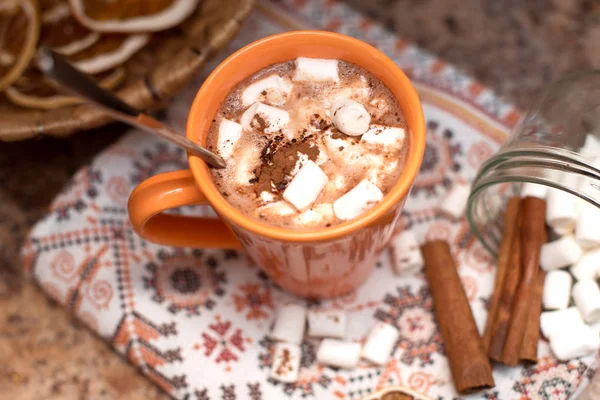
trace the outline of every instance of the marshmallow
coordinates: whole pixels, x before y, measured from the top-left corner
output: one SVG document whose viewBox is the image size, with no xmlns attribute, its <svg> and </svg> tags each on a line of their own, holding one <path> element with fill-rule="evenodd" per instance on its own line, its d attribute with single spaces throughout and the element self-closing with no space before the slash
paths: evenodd
<svg viewBox="0 0 600 400">
<path fill-rule="evenodd" d="M 236 144 L 241 136 L 242 130 L 242 125 L 230 120 L 224 118 L 219 126 L 218 143 L 218 151 L 221 156 L 224 160 L 228 160 L 231 156 L 234 148 Z"/>
<path fill-rule="evenodd" d="M 332 219 L 336 216 L 334 216 L 333 207 L 331 204 L 327 203 L 322 203 L 313 207 L 312 210 L 319 213 L 320 214 L 326 219 Z"/>
<path fill-rule="evenodd" d="M 600 156 L 600 140 L 595 135 L 588 133 L 586 136 L 584 144 L 580 150 L 580 152 L 584 157 L 593 158 Z"/>
<path fill-rule="evenodd" d="M 576 221 L 575 236 L 576 241 L 584 248 L 591 248 L 600 246 L 600 209 L 586 201 L 579 201 L 579 213 Z"/>
<path fill-rule="evenodd" d="M 470 192 L 470 188 L 468 185 L 455 182 L 453 186 L 442 201 L 438 207 L 441 212 L 455 219 L 459 219 L 463 215 Z"/>
<path fill-rule="evenodd" d="M 413 232 L 409 231 L 404 231 L 392 239 L 391 246 L 392 265 L 396 274 L 413 274 L 421 270 L 424 265 L 424 261 L 416 238 Z"/>
<path fill-rule="evenodd" d="M 345 312 L 341 311 L 322 311 L 310 310 L 307 315 L 309 328 L 308 335 L 312 337 L 327 337 L 342 338 L 345 336 L 347 327 L 347 316 Z"/>
<path fill-rule="evenodd" d="M 532 183 L 524 183 L 521 188 L 521 197 L 525 198 L 526 197 L 534 197 L 542 199 L 546 198 L 548 191 L 548 187 L 544 185 Z"/>
<path fill-rule="evenodd" d="M 544 337 L 548 339 L 565 327 L 572 326 L 572 327 L 583 326 L 584 322 L 579 312 L 576 307 L 571 307 L 563 310 L 542 312 L 540 318 L 540 329 Z"/>
<path fill-rule="evenodd" d="M 260 193 L 260 197 L 263 202 L 266 203 L 270 203 L 275 201 L 276 197 L 273 193 L 266 191 L 264 191 Z"/>
<path fill-rule="evenodd" d="M 574 302 L 585 322 L 589 323 L 593 323 L 600 320 L 600 289 L 594 280 L 581 280 L 574 285 L 572 290 Z"/>
<path fill-rule="evenodd" d="M 298 378 L 301 360 L 301 350 L 299 345 L 286 343 L 277 343 L 275 347 L 270 375 L 271 378 L 278 381 L 286 383 L 291 383 L 296 382 Z"/>
<path fill-rule="evenodd" d="M 390 358 L 399 336 L 399 332 L 397 328 L 389 324 L 388 324 L 379 321 L 371 331 L 361 351 L 361 357 L 370 362 L 377 365 L 385 365 Z"/>
<path fill-rule="evenodd" d="M 293 79 L 295 81 L 328 81 L 339 82 L 338 61 L 334 59 L 321 59 L 300 57 L 296 59 L 296 67 Z"/>
<path fill-rule="evenodd" d="M 320 224 L 323 220 L 323 215 L 315 211 L 311 210 L 307 210 L 302 213 L 301 213 L 297 216 L 297 220 L 301 225 L 308 226 L 315 226 Z"/>
<path fill-rule="evenodd" d="M 562 270 L 553 270 L 546 275 L 543 288 L 542 302 L 545 309 L 552 310 L 561 310 L 567 308 L 570 300 L 572 283 L 572 278 L 570 274 Z"/>
<path fill-rule="evenodd" d="M 398 149 L 402 146 L 405 138 L 405 130 L 397 127 L 391 127 L 380 125 L 371 125 L 370 129 L 361 137 L 361 142 L 373 146 L 382 146 L 385 150 L 389 149 L 393 150 Z"/>
<path fill-rule="evenodd" d="M 297 210 L 292 206 L 288 203 L 284 201 L 274 202 L 270 203 L 258 208 L 255 213 L 259 216 L 262 214 L 268 214 L 273 215 L 273 214 L 281 216 L 288 216 L 292 215 L 297 214 Z"/>
<path fill-rule="evenodd" d="M 247 86 L 242 93 L 241 98 L 243 106 L 247 107 L 258 101 L 267 101 L 272 104 L 279 105 L 285 104 L 285 99 L 292 89 L 293 85 L 277 75 L 270 75 L 270 76 L 255 82 Z"/>
<path fill-rule="evenodd" d="M 305 330 L 306 318 L 306 311 L 304 307 L 292 304 L 292 305 L 283 306 L 278 310 L 276 320 L 271 333 L 270 337 L 275 340 L 300 345 L 302 342 Z"/>
<path fill-rule="evenodd" d="M 588 252 L 583 255 L 579 261 L 572 265 L 570 271 L 577 280 L 592 279 L 596 279 L 597 275 L 600 271 L 600 249 L 595 249 L 595 250 Z"/>
<path fill-rule="evenodd" d="M 235 183 L 244 186 L 249 185 L 251 180 L 255 178 L 255 174 L 253 171 L 261 162 L 260 158 L 261 150 L 256 147 L 247 147 L 234 158 L 235 166 Z"/>
<path fill-rule="evenodd" d="M 575 226 L 577 211 L 576 207 L 577 197 L 569 193 L 553 188 L 549 188 L 547 196 L 546 219 L 547 224 L 553 228 L 558 233 L 563 234 L 572 231 Z"/>
<path fill-rule="evenodd" d="M 283 198 L 293 205 L 298 211 L 303 211 L 310 207 L 316 200 L 322 190 L 329 181 L 327 176 L 314 162 L 309 160 L 303 165 L 294 177 L 283 193 Z"/>
<path fill-rule="evenodd" d="M 565 236 L 555 241 L 546 243 L 542 245 L 540 253 L 540 265 L 544 270 L 548 271 L 565 267 L 579 261 L 583 254 L 583 252 L 572 236 Z"/>
<path fill-rule="evenodd" d="M 336 200 L 333 204 L 334 215 L 341 220 L 351 220 L 361 215 L 383 199 L 383 194 L 379 188 L 367 180 L 363 180 L 356 185 L 356 186 Z"/>
<path fill-rule="evenodd" d="M 317 361 L 322 364 L 341 368 L 350 369 L 356 367 L 360 359 L 361 347 L 360 343 L 347 342 L 335 339 L 323 339 L 319 347 L 317 353 Z"/>
<path fill-rule="evenodd" d="M 288 123 L 290 119 L 289 114 L 287 111 L 277 108 L 269 106 L 258 101 L 248 108 L 241 116 L 241 124 L 244 130 L 251 130 L 255 128 L 263 129 L 264 134 L 271 134 L 283 129 Z M 260 122 L 255 119 L 255 115 L 262 119 L 264 127 L 262 127 Z"/>
<path fill-rule="evenodd" d="M 336 128 L 345 134 L 351 136 L 359 136 L 365 133 L 369 128 L 371 119 L 370 115 L 363 105 L 355 100 L 344 99 L 334 103 L 330 109 L 330 113 L 332 122 Z"/>
<path fill-rule="evenodd" d="M 600 347 L 600 336 L 590 327 L 584 325 L 576 327 L 566 327 L 558 333 L 554 335 L 550 338 L 550 347 L 555 357 L 561 361 L 566 361 L 575 358 L 581 357 L 595 353 Z"/>
</svg>

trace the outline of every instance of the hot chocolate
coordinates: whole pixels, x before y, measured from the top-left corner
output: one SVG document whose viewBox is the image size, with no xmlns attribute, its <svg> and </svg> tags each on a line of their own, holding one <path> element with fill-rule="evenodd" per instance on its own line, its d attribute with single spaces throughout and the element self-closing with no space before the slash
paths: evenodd
<svg viewBox="0 0 600 400">
<path fill-rule="evenodd" d="M 227 169 L 213 170 L 214 180 L 223 196 L 234 206 L 246 214 L 275 226 L 300 229 L 326 227 L 356 218 L 380 202 L 398 178 L 403 167 L 409 143 L 406 126 L 400 107 L 390 91 L 380 80 L 359 66 L 339 60 L 298 58 L 263 69 L 235 86 L 222 104 L 212 123 L 208 137 L 208 148 L 222 156 L 227 161 Z"/>
</svg>

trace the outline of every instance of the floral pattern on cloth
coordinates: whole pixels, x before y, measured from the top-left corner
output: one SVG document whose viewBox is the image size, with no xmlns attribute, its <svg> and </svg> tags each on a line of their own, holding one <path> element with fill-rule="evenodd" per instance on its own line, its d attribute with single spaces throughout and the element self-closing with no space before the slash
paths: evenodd
<svg viewBox="0 0 600 400">
<path fill-rule="evenodd" d="M 389 384 L 405 385 L 434 399 L 557 400 L 571 397 L 594 370 L 594 357 L 558 363 L 550 354 L 546 341 L 539 341 L 540 362 L 535 366 L 512 368 L 494 366 L 495 389 L 464 397 L 455 393 L 440 333 L 435 322 L 431 297 L 423 275 L 394 276 L 388 251 L 383 252 L 373 274 L 359 290 L 344 297 L 325 301 L 304 301 L 282 291 L 245 255 L 231 251 L 169 248 L 144 241 L 132 231 L 125 208 L 130 191 L 144 179 L 161 172 L 187 168 L 184 151 L 145 134 L 133 131 L 93 160 L 90 165 L 79 171 L 54 201 L 47 216 L 34 227 L 23 250 L 30 273 L 48 295 L 70 310 L 151 380 L 175 398 L 195 400 L 276 399 L 358 399 Z M 258 38 L 286 30 L 310 28 L 332 30 L 365 40 L 388 54 L 412 79 L 422 100 L 428 128 L 427 147 L 421 170 L 403 212 L 399 228 L 412 228 L 422 240 L 440 238 L 450 242 L 478 327 L 483 329 L 494 276 L 493 261 L 474 238 L 465 219 L 455 222 L 435 212 L 437 204 L 455 180 L 472 181 L 479 165 L 494 153 L 519 117 L 518 111 L 461 71 L 409 43 L 341 3 L 329 0 L 283 0 L 275 2 L 262 1 L 226 51 L 210 63 L 169 107 L 166 121 L 183 132 L 191 101 L 206 75 L 228 54 Z M 309 307 L 344 310 L 350 314 L 349 340 L 361 342 L 378 319 L 397 326 L 401 335 L 391 360 L 383 368 L 362 364 L 352 372 L 334 369 L 316 363 L 317 340 L 306 338 L 302 345 L 302 367 L 298 383 L 281 383 L 268 379 L 275 343 L 267 336 L 278 305 L 293 302 L 305 303 Z M 215 217 L 213 209 L 204 207 L 186 207 L 172 212 Z"/>
</svg>

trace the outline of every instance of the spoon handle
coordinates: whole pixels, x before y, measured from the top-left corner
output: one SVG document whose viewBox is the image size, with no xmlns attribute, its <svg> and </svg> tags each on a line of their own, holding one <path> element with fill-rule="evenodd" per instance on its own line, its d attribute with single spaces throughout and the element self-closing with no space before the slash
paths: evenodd
<svg viewBox="0 0 600 400">
<path fill-rule="evenodd" d="M 75 68 L 63 57 L 49 49 L 43 48 L 39 50 L 38 65 L 41 71 L 47 76 L 75 95 L 102 108 L 105 112 L 115 119 L 154 134 L 177 145 L 186 149 L 189 153 L 197 156 L 213 167 L 218 168 L 224 168 L 226 164 L 223 158 L 191 141 L 163 123 L 137 110 L 97 85 L 90 77 L 82 73 Z"/>
</svg>

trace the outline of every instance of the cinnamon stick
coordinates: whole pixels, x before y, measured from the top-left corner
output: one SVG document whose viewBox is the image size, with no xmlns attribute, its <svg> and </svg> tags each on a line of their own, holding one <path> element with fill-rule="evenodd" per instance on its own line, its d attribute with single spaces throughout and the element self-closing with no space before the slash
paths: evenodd
<svg viewBox="0 0 600 400">
<path fill-rule="evenodd" d="M 537 363 L 538 342 L 540 337 L 540 317 L 542 310 L 542 299 L 543 289 L 546 273 L 542 269 L 538 269 L 537 274 L 534 292 L 534 296 L 532 300 L 526 328 L 521 347 L 519 356 L 520 360 Z"/>
<path fill-rule="evenodd" d="M 520 274 L 520 263 L 521 259 L 520 252 L 521 243 L 520 236 L 522 208 L 522 201 L 520 201 L 519 210 L 515 224 L 515 233 L 511 241 L 511 245 L 509 251 L 509 261 L 501 293 L 498 307 L 495 318 L 493 322 L 488 355 L 493 361 L 503 362 L 502 356 L 505 342 L 508 332 L 514 296 L 519 282 Z"/>
<path fill-rule="evenodd" d="M 534 197 L 528 197 L 523 200 L 522 225 L 520 234 L 521 262 L 521 275 L 518 287 L 514 299 L 509 330 L 504 347 L 502 358 L 505 365 L 514 366 L 518 364 L 520 351 L 528 320 L 531 304 L 536 286 L 540 252 L 543 241 L 545 229 L 545 216 L 546 204 L 545 200 Z"/>
<path fill-rule="evenodd" d="M 500 303 L 500 299 L 509 263 L 513 238 L 517 232 L 516 225 L 521 202 L 520 197 L 514 197 L 509 199 L 503 220 L 503 231 L 500 248 L 499 249 L 497 266 L 493 293 L 490 300 L 487 319 L 483 337 L 484 348 L 487 354 L 489 350 L 494 324 Z"/>
<path fill-rule="evenodd" d="M 459 393 L 469 393 L 482 389 L 490 388 L 495 386 L 491 370 L 491 365 L 487 357 L 472 314 L 470 306 L 447 242 L 438 240 L 426 243 L 421 248 L 425 264 L 424 270 L 433 299 L 435 315 L 442 336 L 455 386 Z"/>
</svg>

